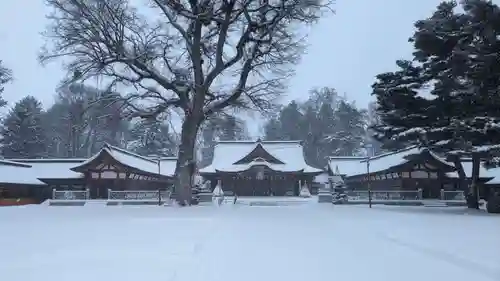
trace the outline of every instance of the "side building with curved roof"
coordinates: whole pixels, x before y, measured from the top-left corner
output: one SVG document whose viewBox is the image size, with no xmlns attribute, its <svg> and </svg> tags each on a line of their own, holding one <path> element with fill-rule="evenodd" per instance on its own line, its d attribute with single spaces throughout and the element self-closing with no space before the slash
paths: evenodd
<svg viewBox="0 0 500 281">
<path fill-rule="evenodd" d="M 463 191 L 467 192 L 467 188 L 471 181 L 472 164 L 470 159 L 461 159 L 461 167 L 455 167 L 454 163 L 448 161 L 442 156 L 426 148 L 413 147 L 408 148 L 371 157 L 329 157 L 328 171 L 331 176 L 341 176 L 349 189 L 363 191 L 369 188 L 374 191 L 414 191 L 421 188 L 423 199 L 441 199 L 443 191 Z M 487 169 L 481 164 L 479 182 L 481 186 L 480 192 L 483 197 L 488 196 L 491 188 L 498 188 L 500 180 L 500 168 Z M 462 169 L 466 175 L 466 180 L 465 184 L 459 184 L 458 169 Z"/>
<path fill-rule="evenodd" d="M 91 199 L 107 199 L 108 189 L 117 190 L 151 190 L 166 189 L 172 183 L 175 170 L 176 158 L 170 157 L 161 158 L 145 157 L 123 149 L 109 145 L 104 145 L 99 152 L 87 159 L 16 159 L 0 160 L 0 199 L 10 199 L 29 198 L 35 201 L 42 201 L 52 197 L 52 190 L 89 190 Z"/>
</svg>

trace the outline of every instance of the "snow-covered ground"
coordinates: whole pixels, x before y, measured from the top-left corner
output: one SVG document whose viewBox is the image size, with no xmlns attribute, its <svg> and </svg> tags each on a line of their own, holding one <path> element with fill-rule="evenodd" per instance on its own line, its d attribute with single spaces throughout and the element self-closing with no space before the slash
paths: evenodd
<svg viewBox="0 0 500 281">
<path fill-rule="evenodd" d="M 211 281 L 271 281 L 372 280 L 379 281 L 406 280 L 498 281 L 500 277 L 500 217 L 475 214 L 463 215 L 463 211 L 397 207 L 335 206 L 328 204 L 309 204 L 286 207 L 226 206 L 219 207 L 203 206 L 188 208 L 158 207 L 57 207 L 37 206 L 0 208 L 0 268 L 1 280 L 10 281 L 108 281 L 112 280 Z"/>
</svg>

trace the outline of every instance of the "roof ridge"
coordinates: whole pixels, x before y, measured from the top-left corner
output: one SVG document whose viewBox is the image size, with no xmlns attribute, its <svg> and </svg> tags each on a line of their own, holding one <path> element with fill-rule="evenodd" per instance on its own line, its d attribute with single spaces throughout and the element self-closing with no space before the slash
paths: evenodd
<svg viewBox="0 0 500 281">
<path fill-rule="evenodd" d="M 29 168 L 33 167 L 31 165 L 19 162 L 17 162 L 5 159 L 0 159 L 0 164 L 3 164 L 13 166 Z"/>
<path fill-rule="evenodd" d="M 160 157 L 160 161 L 167 160 L 176 160 L 179 158 L 176 156 L 162 156 L 164 157 Z"/>
<path fill-rule="evenodd" d="M 330 156 L 327 158 L 332 159 L 347 159 L 358 160 L 362 160 L 368 158 L 365 156 Z"/>
<path fill-rule="evenodd" d="M 369 158 L 370 161 L 379 159 L 385 157 L 403 152 L 408 151 L 415 148 L 418 148 L 417 144 L 413 146 L 410 146 L 405 148 L 394 151 L 389 152 L 381 154 L 372 157 L 364 157 L 366 158 L 360 161 L 362 162 L 366 162 L 368 158 Z"/>
<path fill-rule="evenodd" d="M 232 143 L 237 144 L 255 144 L 257 143 L 268 144 L 277 143 L 275 144 L 284 143 L 294 143 L 301 144 L 302 142 L 302 140 L 275 140 L 277 141 L 263 140 L 229 140 L 225 141 L 217 141 L 217 144 L 225 143 L 226 144 Z"/>
<path fill-rule="evenodd" d="M 42 159 L 7 159 L 10 161 L 22 163 L 63 163 L 68 162 L 66 163 L 79 162 L 83 162 L 87 160 L 89 158 L 44 158 Z"/>
<path fill-rule="evenodd" d="M 156 163 L 158 162 L 154 160 L 144 156 L 131 152 L 125 149 L 120 148 L 106 143 L 106 145 L 102 148 L 104 149 L 108 148 L 112 150 L 115 150 L 128 155 L 138 158 L 148 161 L 152 163 Z"/>
</svg>

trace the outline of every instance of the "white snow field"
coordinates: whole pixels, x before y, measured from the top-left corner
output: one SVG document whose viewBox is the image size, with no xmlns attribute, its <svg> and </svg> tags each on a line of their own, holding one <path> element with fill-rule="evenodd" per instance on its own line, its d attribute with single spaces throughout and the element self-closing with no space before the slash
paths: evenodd
<svg viewBox="0 0 500 281">
<path fill-rule="evenodd" d="M 335 206 L 328 204 L 308 204 L 291 206 L 200 206 L 188 208 L 160 207 L 57 207 L 37 206 L 0 208 L 0 268 L 1 280 L 10 281 L 123 281 L 127 280 L 196 281 L 299 281 L 345 280 L 406 281 L 438 280 L 469 281 L 500 281 L 500 217 L 477 214 L 463 215 L 463 209 L 410 208 L 399 207 Z"/>
</svg>

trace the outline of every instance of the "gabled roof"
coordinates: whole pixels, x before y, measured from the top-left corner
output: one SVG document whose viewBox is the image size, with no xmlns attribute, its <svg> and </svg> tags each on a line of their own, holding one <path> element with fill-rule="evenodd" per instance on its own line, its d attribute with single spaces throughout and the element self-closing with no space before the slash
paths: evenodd
<svg viewBox="0 0 500 281">
<path fill-rule="evenodd" d="M 42 181 L 50 179 L 76 179 L 83 178 L 84 175 L 78 167 L 82 167 L 104 155 L 111 157 L 122 165 L 127 166 L 149 173 L 158 174 L 158 160 L 142 156 L 123 149 L 108 145 L 105 145 L 97 154 L 88 159 L 67 158 L 61 159 L 0 159 L 0 183 L 11 184 L 17 184 L 38 185 L 42 186 L 47 185 Z M 160 157 L 160 174 L 169 177 L 173 177 L 176 165 L 176 157 Z"/>
<path fill-rule="evenodd" d="M 31 165 L 16 162 L 8 160 L 3 160 L 3 158 L 0 162 L 0 183 L 9 184 L 16 184 L 35 185 L 39 185 L 44 186 L 42 185 L 46 185 L 42 182 L 34 175 L 32 173 Z"/>
<path fill-rule="evenodd" d="M 367 157 L 350 156 L 352 157 L 344 156 L 330 156 L 328 163 L 328 167 L 330 171 L 333 175 L 349 176 L 358 172 L 359 171 L 366 171 L 366 164 L 361 162 Z"/>
<path fill-rule="evenodd" d="M 128 168 L 137 170 L 152 174 L 158 174 L 159 171 L 158 160 L 154 160 L 150 158 L 142 156 L 120 148 L 105 144 L 99 152 L 79 165 L 72 167 L 71 170 L 79 172 L 85 171 L 92 166 L 97 165 L 106 157 L 109 157 L 118 163 Z M 176 163 L 175 158 L 168 158 L 160 161 L 160 174 L 171 178 L 175 172 L 171 170 L 171 165 L 166 165 L 172 162 Z M 163 169 L 161 163 L 165 164 Z"/>
<path fill-rule="evenodd" d="M 276 164 L 285 164 L 284 162 L 278 159 L 267 151 L 262 145 L 261 141 L 257 141 L 257 143 L 252 151 L 250 152 L 242 158 L 238 160 L 234 163 L 232 163 L 236 165 L 243 164 L 247 164 L 258 159 L 262 161 L 265 161 L 269 163 Z"/>
<path fill-rule="evenodd" d="M 300 141 L 224 141 L 218 142 L 214 149 L 212 164 L 204 168 L 200 169 L 200 173 L 216 173 L 217 171 L 228 172 L 237 172 L 247 170 L 252 166 L 261 165 L 265 166 L 272 170 L 286 172 L 322 173 L 322 170 L 309 166 L 305 161 L 303 153 L 303 147 Z M 262 159 L 252 159 L 251 163 L 243 164 L 234 164 L 244 158 L 257 148 L 260 145 L 267 153 L 284 164 L 271 163 Z"/>
<path fill-rule="evenodd" d="M 428 153 L 428 155 L 443 165 L 451 169 L 454 169 L 454 165 L 446 161 L 442 158 L 428 149 L 414 146 L 396 151 L 383 154 L 369 158 L 369 169 L 371 173 L 375 173 L 410 162 L 417 155 L 422 155 Z M 344 175 L 348 177 L 366 174 L 368 169 L 367 165 L 368 157 L 330 157 L 329 165 L 332 172 L 338 167 L 340 174 Z"/>
</svg>

